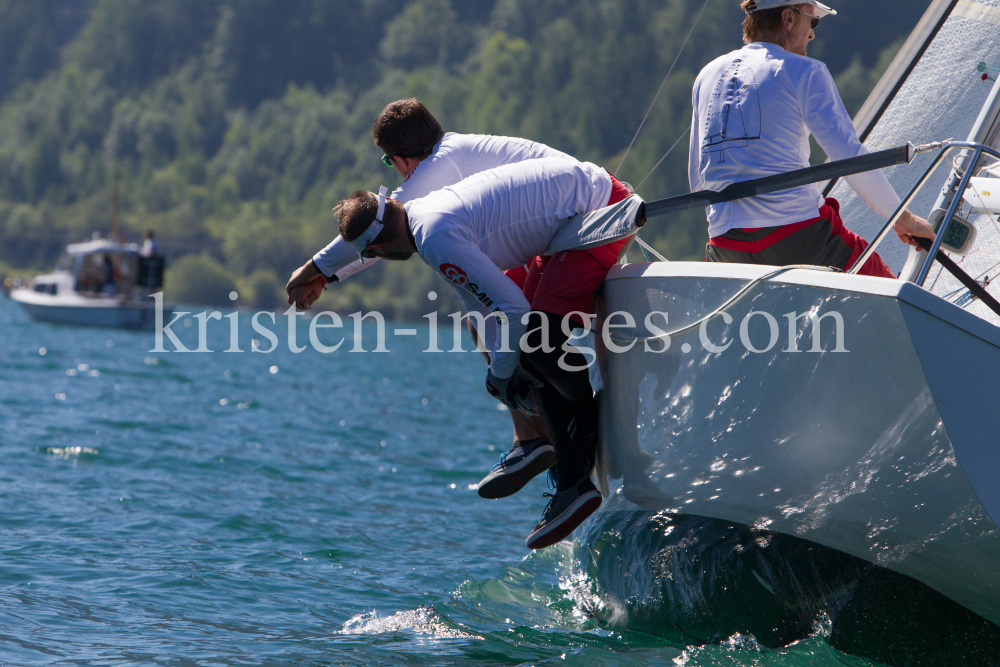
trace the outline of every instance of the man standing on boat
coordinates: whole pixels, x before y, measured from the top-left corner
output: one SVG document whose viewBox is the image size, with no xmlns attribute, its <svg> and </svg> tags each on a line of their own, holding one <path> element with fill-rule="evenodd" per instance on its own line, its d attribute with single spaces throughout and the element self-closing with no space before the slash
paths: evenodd
<svg viewBox="0 0 1000 667">
<path fill-rule="evenodd" d="M 743 0 L 745 47 L 710 62 L 697 77 L 693 91 L 693 114 L 689 161 L 689 179 L 692 192 L 708 189 L 719 191 L 731 184 L 809 167 L 810 133 L 834 161 L 866 154 L 826 65 L 805 55 L 820 19 L 837 13 L 817 0 Z M 833 198 L 824 199 L 815 184 L 707 207 L 710 239 L 706 249 L 706 261 L 776 265 L 811 264 L 848 270 L 867 247 L 867 242 L 847 229 L 839 216 L 839 203 Z M 901 202 L 884 175 L 878 171 L 845 177 L 848 183 L 871 209 L 888 219 Z M 902 242 L 917 246 L 912 237 L 934 238 L 929 224 L 906 211 L 894 227 Z M 896 278 L 876 253 L 861 269 L 860 274 Z"/>
<path fill-rule="evenodd" d="M 596 165 L 557 158 L 541 158 L 495 168 L 405 204 L 370 192 L 356 191 L 337 208 L 341 238 L 361 256 L 403 261 L 415 254 L 450 281 L 470 314 L 480 314 L 479 333 L 491 353 L 486 390 L 510 409 L 533 413 L 532 392 L 554 444 L 556 492 L 525 544 L 533 549 L 549 546 L 566 537 L 601 504 L 601 497 L 589 476 L 596 456 L 598 408 L 590 383 L 586 357 L 569 343 L 570 330 L 595 311 L 596 293 L 628 238 L 622 238 L 594 248 L 561 252 L 543 259 L 558 270 L 544 270 L 536 286 L 518 287 L 503 271 L 542 257 L 571 216 L 594 211 L 627 198 L 630 193 Z M 525 484 L 522 476 L 509 474 L 507 483 L 514 492 Z"/>
<path fill-rule="evenodd" d="M 393 201 L 407 203 L 492 168 L 538 158 L 559 158 L 579 164 L 573 157 L 544 145 L 524 139 L 497 136 L 445 133 L 439 121 L 415 98 L 389 103 L 374 122 L 373 132 L 375 144 L 384 152 L 382 161 L 393 168 L 405 181 L 390 195 Z M 521 486 L 511 487 L 508 481 L 516 477 L 526 481 L 552 466 L 554 452 L 541 419 L 513 410 L 514 441 L 512 448 L 479 484 L 479 495 L 485 498 L 500 498 L 511 494 Z M 287 283 L 289 302 L 307 310 L 329 282 L 340 281 L 373 264 L 373 260 L 359 261 L 356 251 L 340 236 L 296 271 Z M 536 257 L 504 273 L 522 289 L 536 290 L 542 279 L 546 258 Z M 609 177 L 619 193 L 625 191 L 613 177 Z"/>
</svg>

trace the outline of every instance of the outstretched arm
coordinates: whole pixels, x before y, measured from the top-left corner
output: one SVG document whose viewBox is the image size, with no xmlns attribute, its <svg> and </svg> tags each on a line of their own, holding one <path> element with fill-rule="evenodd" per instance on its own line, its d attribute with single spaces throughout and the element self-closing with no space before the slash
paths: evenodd
<svg viewBox="0 0 1000 667">
<path fill-rule="evenodd" d="M 321 274 L 309 282 L 297 285 L 287 290 L 289 304 L 295 304 L 298 309 L 305 310 L 310 309 L 312 305 L 321 296 L 327 282 Z"/>
<path fill-rule="evenodd" d="M 293 273 L 286 284 L 286 291 L 291 295 L 292 288 L 300 287 L 312 282 L 322 275 L 312 259 L 310 259 Z"/>
</svg>

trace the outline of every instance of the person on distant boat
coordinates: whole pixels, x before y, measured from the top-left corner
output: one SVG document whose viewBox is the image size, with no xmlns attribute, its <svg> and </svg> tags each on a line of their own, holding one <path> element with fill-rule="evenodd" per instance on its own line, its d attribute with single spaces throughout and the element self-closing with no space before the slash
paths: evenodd
<svg viewBox="0 0 1000 667">
<path fill-rule="evenodd" d="M 147 258 L 157 256 L 159 255 L 159 246 L 153 229 L 147 229 L 144 242 L 139 255 Z"/>
<path fill-rule="evenodd" d="M 361 257 L 405 260 L 415 254 L 450 281 L 468 311 L 486 318 L 476 324 L 491 356 L 486 383 L 488 392 L 513 411 L 534 412 L 533 393 L 549 433 L 554 437 L 556 490 L 547 508 L 526 541 L 528 548 L 544 548 L 565 538 L 601 504 L 601 496 L 589 477 L 596 457 L 598 409 L 590 382 L 586 357 L 568 342 L 572 327 L 582 326 L 584 317 L 595 312 L 596 292 L 629 239 L 623 238 L 591 249 L 560 252 L 542 262 L 558 270 L 543 270 L 539 282 L 519 287 L 503 271 L 524 264 L 543 254 L 570 216 L 600 209 L 628 198 L 628 190 L 597 165 L 558 158 L 540 158 L 494 168 L 405 204 L 370 192 L 357 191 L 337 206 L 341 239 Z M 492 481 L 498 495 L 513 494 L 544 467 L 530 473 L 508 474 L 502 471 Z M 495 316 L 506 317 L 508 325 L 500 327 Z"/>
<path fill-rule="evenodd" d="M 116 267 L 109 254 L 104 254 L 103 258 L 104 278 L 102 286 L 102 293 L 106 296 L 111 296 L 115 294 L 116 290 Z"/>
<path fill-rule="evenodd" d="M 575 158 L 544 145 L 524 139 L 496 136 L 446 133 L 437 119 L 417 99 L 403 99 L 388 104 L 376 119 L 373 127 L 374 143 L 384 154 L 381 161 L 392 168 L 405 180 L 390 196 L 394 201 L 406 203 L 457 183 L 465 178 L 492 168 L 536 158 L 561 158 L 576 163 Z M 293 273 L 286 286 L 290 302 L 307 310 L 319 296 L 327 283 L 340 281 L 374 263 L 358 261 L 357 252 L 340 236 Z M 524 469 L 551 465 L 553 452 L 545 427 L 540 419 L 513 410 L 511 416 L 514 427 L 513 447 L 480 484 L 479 491 L 483 497 L 495 498 L 495 486 L 508 476 Z M 507 271 L 506 275 L 522 289 L 528 281 L 535 289 L 541 277 L 545 259 L 537 257 Z M 539 473 L 531 471 L 529 478 Z"/>
<path fill-rule="evenodd" d="M 692 192 L 708 189 L 720 192 L 727 185 L 809 167 L 809 133 L 834 161 L 866 154 L 826 65 L 805 55 L 820 19 L 837 13 L 817 0 L 743 0 L 745 46 L 709 63 L 696 78 L 692 98 L 694 110 L 690 140 L 689 179 Z M 838 201 L 823 197 L 815 184 L 707 207 L 710 240 L 706 248 L 706 261 L 775 265 L 812 264 L 848 270 L 867 247 L 867 242 L 847 229 L 840 218 Z M 847 182 L 870 208 L 888 219 L 901 202 L 880 170 L 846 177 Z M 894 229 L 902 242 L 916 246 L 913 237 L 934 238 L 934 231 L 925 221 L 905 211 Z M 877 253 L 859 271 L 865 275 L 896 278 Z"/>
</svg>

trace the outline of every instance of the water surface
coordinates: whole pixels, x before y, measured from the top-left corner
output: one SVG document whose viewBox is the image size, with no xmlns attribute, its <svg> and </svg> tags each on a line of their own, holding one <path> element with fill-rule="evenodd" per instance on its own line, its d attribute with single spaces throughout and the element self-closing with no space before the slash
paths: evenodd
<svg viewBox="0 0 1000 667">
<path fill-rule="evenodd" d="M 636 630 L 604 610 L 599 584 L 584 572 L 580 544 L 567 543 L 530 555 L 522 543 L 545 507 L 543 479 L 506 501 L 481 501 L 473 488 L 511 439 L 509 418 L 483 390 L 484 364 L 478 354 L 426 354 L 427 328 L 418 326 L 418 336 L 387 336 L 388 353 L 349 353 L 350 340 L 337 353 L 289 352 L 283 317 L 269 327 L 280 336 L 274 353 L 228 353 L 228 322 L 209 322 L 209 345 L 216 353 L 152 354 L 153 335 L 146 333 L 60 327 L 31 322 L 16 304 L 0 297 L 0 551 L 0 662 L 17 665 L 342 665 L 772 665 L 784 667 L 873 664 L 835 651 L 824 641 L 824 628 L 784 648 L 765 650 L 752 638 L 738 635 L 701 647 Z M 252 346 L 249 314 L 240 314 L 241 348 Z M 176 326 L 184 342 L 194 342 L 198 324 Z M 308 342 L 308 324 L 299 322 L 298 342 Z M 441 349 L 451 348 L 450 333 L 441 331 Z"/>
</svg>

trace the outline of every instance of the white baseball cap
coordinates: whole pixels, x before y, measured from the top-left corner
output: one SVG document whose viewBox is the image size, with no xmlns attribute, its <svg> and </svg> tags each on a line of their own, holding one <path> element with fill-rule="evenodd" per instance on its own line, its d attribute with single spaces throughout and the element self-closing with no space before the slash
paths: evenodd
<svg viewBox="0 0 1000 667">
<path fill-rule="evenodd" d="M 755 7 L 752 11 L 759 11 L 768 9 L 788 7 L 803 4 L 808 4 L 816 7 L 816 17 L 821 18 L 830 15 L 830 16 L 838 14 L 834 9 L 816 0 L 756 0 Z"/>
</svg>

